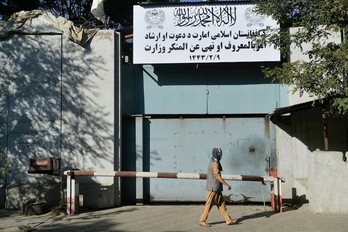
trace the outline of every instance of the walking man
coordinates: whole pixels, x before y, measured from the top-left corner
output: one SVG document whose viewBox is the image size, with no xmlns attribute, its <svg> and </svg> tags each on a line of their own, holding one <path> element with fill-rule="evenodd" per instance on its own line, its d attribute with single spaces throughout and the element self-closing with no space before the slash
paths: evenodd
<svg viewBox="0 0 348 232">
<path fill-rule="evenodd" d="M 212 157 L 208 167 L 206 188 L 208 192 L 207 191 L 206 203 L 201 215 L 200 220 L 200 225 L 206 227 L 211 227 L 211 225 L 206 222 L 209 213 L 211 209 L 216 204 L 227 225 L 233 225 L 237 220 L 232 219 L 229 214 L 227 209 L 225 203 L 222 193 L 223 185 L 229 190 L 231 189 L 231 186 L 225 182 L 225 181 L 221 176 L 222 167 L 220 161 L 222 157 L 222 152 L 221 148 L 214 147 L 212 151 Z"/>
</svg>

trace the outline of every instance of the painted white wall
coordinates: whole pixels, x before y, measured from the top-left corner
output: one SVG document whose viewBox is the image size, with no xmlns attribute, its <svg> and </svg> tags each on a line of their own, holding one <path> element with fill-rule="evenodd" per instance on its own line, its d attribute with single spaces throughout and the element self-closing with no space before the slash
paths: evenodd
<svg viewBox="0 0 348 232">
<path fill-rule="evenodd" d="M 1 113 L 0 120 L 0 143 L 2 151 L 7 151 L 7 156 L 11 161 L 11 175 L 7 176 L 6 197 L 6 208 L 21 208 L 24 198 L 37 198 L 46 200 L 52 205 L 61 203 L 59 197 L 66 197 L 59 194 L 66 186 L 64 182 L 64 177 L 44 174 L 28 174 L 29 164 L 29 159 L 47 157 L 61 158 L 62 170 L 73 169 L 104 171 L 114 171 L 119 162 L 115 150 L 115 133 L 117 125 L 115 115 L 117 105 L 115 101 L 115 70 L 116 36 L 114 30 L 100 30 L 89 43 L 83 47 L 71 41 L 62 35 L 31 35 L 21 34 L 8 37 L 0 42 L 0 57 L 3 64 L 0 74 L 0 85 L 6 94 L 2 94 L 0 98 Z M 120 200 L 119 195 L 120 188 L 116 178 L 86 178 L 80 178 L 80 192 L 84 195 L 84 206 L 103 208 L 118 206 Z M 4 187 L 0 188 L 0 197 L 4 196 Z"/>
<path fill-rule="evenodd" d="M 348 173 L 348 163 L 343 161 L 343 153 L 331 151 L 329 152 L 323 151 L 323 132 L 320 108 L 297 112 L 293 112 L 291 116 L 291 123 L 286 123 L 278 122 L 276 128 L 277 137 L 278 175 L 286 180 L 282 185 L 282 196 L 284 200 L 290 200 L 297 203 L 301 202 L 308 201 L 311 210 L 316 213 L 344 214 L 348 213 L 347 195 L 348 191 L 348 187 L 345 179 Z M 345 127 L 346 123 L 345 120 L 335 120 L 335 127 L 330 126 L 332 123 L 329 124 L 329 143 L 332 148 L 338 151 L 344 149 L 346 145 L 346 141 L 338 141 L 335 137 L 330 140 L 332 134 L 337 134 L 336 137 L 345 136 L 345 130 L 337 130 Z"/>
<path fill-rule="evenodd" d="M 309 199 L 309 209 L 315 213 L 348 214 L 348 187 L 346 179 L 348 175 L 348 163 L 342 161 L 342 152 L 329 152 L 317 150 L 312 153 L 310 159 L 308 186 Z"/>
<path fill-rule="evenodd" d="M 311 153 L 308 148 L 303 142 L 287 133 L 281 128 L 278 126 L 276 127 L 277 139 L 278 169 L 278 175 L 286 180 L 282 185 L 282 197 L 285 199 L 308 199 L 308 167 Z"/>
<path fill-rule="evenodd" d="M 347 190 L 344 184 L 344 178 L 347 168 L 347 163 L 343 162 L 342 156 L 342 152 L 325 152 L 321 151 L 323 144 L 323 132 L 320 109 L 314 110 L 292 113 L 289 125 L 277 122 L 276 133 L 278 164 L 278 175 L 285 178 L 285 183 L 282 184 L 282 195 L 283 199 L 291 199 L 295 201 L 299 201 L 308 200 L 312 211 L 318 213 L 347 213 L 347 207 L 337 207 L 344 204 L 348 205 L 344 199 L 347 195 Z M 310 44 L 302 44 L 303 50 L 293 45 L 290 46 L 291 51 L 290 60 L 294 62 L 299 60 L 304 61 L 309 61 L 309 58 L 303 53 L 312 47 Z M 293 88 L 289 86 L 289 106 L 298 104 L 314 100 L 315 98 L 305 93 L 301 95 L 299 92 L 292 93 Z M 340 42 L 340 33 L 332 33 L 332 37 L 322 42 Z M 339 128 L 344 128 L 344 124 L 337 125 L 336 121 L 336 128 L 330 127 L 332 136 L 337 134 Z M 302 28 L 291 28 L 289 33 L 295 33 Z M 335 145 L 340 148 L 343 144 Z M 331 141 L 330 144 L 336 144 Z"/>
<path fill-rule="evenodd" d="M 73 169 L 103 171 L 114 171 L 115 166 L 119 161 L 115 159 L 115 147 L 114 143 L 115 139 L 115 114 L 117 110 L 115 103 L 115 35 L 114 30 L 100 30 L 93 38 L 90 44 L 85 47 L 72 43 L 66 39 L 63 44 L 63 58 L 62 62 L 63 78 L 63 96 L 69 96 L 70 99 L 63 97 L 62 110 L 63 123 L 62 128 L 62 159 L 65 166 L 64 169 Z M 83 195 L 83 205 L 94 208 L 101 208 L 114 207 L 118 199 L 113 198 L 116 196 L 115 191 L 119 191 L 119 187 L 114 177 L 80 177 L 80 194 Z"/>
<path fill-rule="evenodd" d="M 1 64 L 0 81 L 1 93 L 0 102 L 1 110 L 0 123 L 1 127 L 0 134 L 0 148 L 10 161 L 10 174 L 6 176 L 6 191 L 1 191 L 0 196 L 5 192 L 7 197 L 5 204 L 7 208 L 21 208 L 23 201 L 28 198 L 43 199 L 49 203 L 54 201 L 59 202 L 59 193 L 61 180 L 59 176 L 40 174 L 28 174 L 30 158 L 47 157 L 59 158 L 60 152 L 60 137 L 61 81 L 61 35 L 38 35 L 16 34 L 2 39 L 0 43 L 0 56 Z"/>
<path fill-rule="evenodd" d="M 348 214 L 348 185 L 346 185 L 346 178 L 348 175 L 348 162 L 343 162 L 343 152 L 323 151 L 318 149 L 312 152 L 304 142 L 297 138 L 285 132 L 284 127 L 276 126 L 277 139 L 278 171 L 278 175 L 286 180 L 282 185 L 282 196 L 284 200 L 303 201 L 308 200 L 310 209 L 313 213 L 333 214 Z"/>
<path fill-rule="evenodd" d="M 293 162 L 292 141 L 292 137 L 287 134 L 284 129 L 280 128 L 277 124 L 276 129 L 276 143 L 277 163 L 278 175 L 281 177 L 285 179 L 285 181 L 282 185 L 282 197 L 287 199 L 291 199 L 292 197 L 292 189 L 294 181 L 293 168 L 294 163 Z"/>
</svg>

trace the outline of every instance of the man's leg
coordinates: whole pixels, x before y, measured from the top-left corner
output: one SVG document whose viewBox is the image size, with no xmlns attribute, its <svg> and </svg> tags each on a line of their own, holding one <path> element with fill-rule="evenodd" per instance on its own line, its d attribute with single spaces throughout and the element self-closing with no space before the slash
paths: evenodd
<svg viewBox="0 0 348 232">
<path fill-rule="evenodd" d="M 200 225 L 205 226 L 211 226 L 205 222 L 207 221 L 208 215 L 211 209 L 214 204 L 214 197 L 216 193 L 212 192 L 213 191 L 208 191 L 207 194 L 205 206 L 202 212 L 200 219 Z"/>
<path fill-rule="evenodd" d="M 228 225 L 236 223 L 235 222 L 235 220 L 231 218 L 228 211 L 224 200 L 223 197 L 222 193 L 220 191 L 219 195 L 217 192 L 216 198 L 217 206 L 219 210 L 221 215 L 222 215 Z"/>
</svg>

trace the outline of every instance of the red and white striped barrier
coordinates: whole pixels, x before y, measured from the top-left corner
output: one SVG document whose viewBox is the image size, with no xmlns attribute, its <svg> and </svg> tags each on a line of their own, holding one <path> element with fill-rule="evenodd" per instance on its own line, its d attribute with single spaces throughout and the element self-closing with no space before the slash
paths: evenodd
<svg viewBox="0 0 348 232">
<path fill-rule="evenodd" d="M 282 201 L 281 186 L 281 182 L 285 182 L 284 181 L 283 179 L 278 177 L 277 169 L 270 169 L 270 177 L 271 175 L 274 179 L 274 182 L 271 184 L 273 185 L 271 191 L 271 207 L 277 212 L 282 212 Z"/>
<path fill-rule="evenodd" d="M 114 171 L 110 172 L 100 171 L 90 171 L 71 170 L 63 172 L 67 177 L 67 214 L 72 214 L 77 213 L 79 200 L 78 197 L 79 193 L 78 186 L 78 181 L 77 176 L 88 176 L 111 177 L 122 177 L 145 178 L 160 178 L 183 179 L 206 179 L 208 174 L 196 173 L 184 173 L 162 172 L 144 172 L 122 171 Z M 223 173 L 222 177 L 226 180 L 241 181 L 256 181 L 264 183 L 267 182 L 271 182 L 273 187 L 271 193 L 272 194 L 271 201 L 271 205 L 273 209 L 277 212 L 281 212 L 282 207 L 281 194 L 281 185 L 282 179 L 274 176 L 263 176 L 241 175 L 224 175 Z"/>
</svg>

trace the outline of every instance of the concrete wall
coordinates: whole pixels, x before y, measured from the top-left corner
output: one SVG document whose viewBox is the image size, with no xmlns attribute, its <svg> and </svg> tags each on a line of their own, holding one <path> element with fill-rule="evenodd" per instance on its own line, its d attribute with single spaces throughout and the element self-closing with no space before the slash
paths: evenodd
<svg viewBox="0 0 348 232">
<path fill-rule="evenodd" d="M 310 208 L 313 212 L 320 213 L 347 213 L 347 202 L 345 199 L 347 195 L 347 188 L 344 184 L 344 178 L 347 172 L 347 163 L 343 160 L 343 155 L 347 150 L 347 118 L 328 118 L 327 122 L 329 150 L 333 152 L 323 152 L 324 148 L 324 134 L 322 114 L 322 109 L 318 107 L 293 112 L 280 116 L 274 120 L 276 127 L 276 135 L 278 167 L 278 174 L 286 180 L 282 187 L 282 196 L 285 201 L 290 201 L 294 203 L 303 202 L 309 202 Z M 289 106 L 311 101 L 316 98 L 306 93 L 301 94 L 298 92 L 292 93 L 293 87 L 289 86 Z M 291 52 L 290 61 L 309 61 L 309 57 L 303 53 L 311 48 L 311 44 L 302 44 L 303 50 L 292 45 Z M 332 37 L 322 42 L 340 42 L 340 33 L 332 33 Z M 295 33 L 302 28 L 291 28 L 290 32 Z"/>
<path fill-rule="evenodd" d="M 286 180 L 282 185 L 282 191 L 283 199 L 289 199 L 295 202 L 299 201 L 302 202 L 308 200 L 308 170 L 310 158 L 311 151 L 308 147 L 306 143 L 300 139 L 296 137 L 295 126 L 291 124 L 290 119 L 287 123 L 283 123 L 277 122 L 276 137 L 277 145 L 278 167 L 278 175 L 282 177 Z M 306 133 L 306 131 L 304 130 L 300 132 L 298 130 L 297 133 Z M 305 123 L 303 122 L 300 126 L 305 126 Z M 305 136 L 309 135 L 308 132 Z"/>
<path fill-rule="evenodd" d="M 348 169 L 348 163 L 342 161 L 343 154 L 340 152 L 327 152 L 318 150 L 311 154 L 309 170 L 308 186 L 309 204 L 310 210 L 316 213 L 348 214 L 348 187 L 347 183 Z"/>
<path fill-rule="evenodd" d="M 115 115 L 118 111 L 115 102 L 115 89 L 117 85 L 115 61 L 116 45 L 116 36 L 113 30 L 100 30 L 93 38 L 90 44 L 84 47 L 66 40 L 63 44 L 62 71 L 62 155 L 63 169 L 69 169 L 114 171 L 119 162 L 117 154 L 115 152 L 115 133 L 117 125 L 115 122 Z M 83 205 L 92 208 L 103 208 L 112 207 L 118 204 L 117 193 L 120 190 L 115 178 L 99 177 L 80 177 L 80 194 L 83 195 Z"/>
<path fill-rule="evenodd" d="M 108 31 L 99 31 L 91 41 L 83 47 L 69 40 L 64 35 L 14 35 L 0 40 L 0 57 L 2 64 L 2 70 L 0 74 L 0 85 L 2 89 L 0 100 L 0 141 L 1 149 L 10 160 L 10 174 L 0 183 L 5 185 L 6 191 L 1 187 L 0 196 L 3 200 L 5 192 L 7 208 L 21 208 L 24 198 L 44 199 L 51 205 L 58 205 L 65 202 L 63 191 L 66 186 L 64 176 L 55 176 L 44 174 L 28 174 L 29 158 L 52 157 L 61 159 L 62 171 L 70 169 L 114 171 L 119 162 L 118 155 L 115 148 L 115 131 L 118 131 L 115 114 L 117 106 L 114 91 L 117 86 L 115 80 L 115 58 L 116 46 L 114 30 Z M 100 208 L 112 207 L 119 204 L 118 194 L 119 190 L 119 185 L 114 178 L 81 178 L 81 194 L 84 194 L 85 206 Z"/>
<path fill-rule="evenodd" d="M 276 125 L 277 156 L 278 162 L 278 174 L 286 180 L 282 185 L 282 195 L 285 202 L 298 203 L 309 202 L 310 208 L 313 212 L 320 213 L 347 213 L 347 206 L 346 202 L 347 190 L 347 185 L 344 184 L 347 173 L 347 162 L 344 161 L 342 152 L 347 150 L 346 140 L 337 138 L 346 138 L 347 124 L 345 118 L 329 119 L 327 124 L 328 130 L 328 138 L 330 151 L 323 151 L 324 147 L 323 126 L 321 108 L 319 107 L 296 112 L 292 112 L 290 116 L 282 116 L 275 121 Z"/>
<path fill-rule="evenodd" d="M 59 202 L 61 183 L 61 178 L 57 176 L 38 174 L 28 174 L 29 164 L 29 159 L 37 157 L 49 157 L 60 158 L 60 141 L 61 107 L 61 35 L 14 35 L 0 40 L 0 57 L 2 68 L 0 75 L 1 97 L 1 132 L 0 136 L 1 144 L 1 150 L 10 161 L 10 174 L 5 178 L 6 208 L 20 208 L 24 199 L 28 198 L 45 199 L 50 205 L 54 202 Z"/>
</svg>

